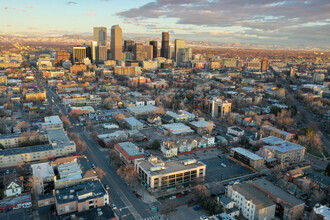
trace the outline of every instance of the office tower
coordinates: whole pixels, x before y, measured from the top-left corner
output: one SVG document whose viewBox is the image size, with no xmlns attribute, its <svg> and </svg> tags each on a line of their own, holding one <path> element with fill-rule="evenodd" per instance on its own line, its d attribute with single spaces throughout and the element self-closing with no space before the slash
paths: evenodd
<svg viewBox="0 0 330 220">
<path fill-rule="evenodd" d="M 87 57 L 86 54 L 86 47 L 82 46 L 76 46 L 78 47 L 73 47 L 73 62 L 74 64 L 79 63 L 83 63 L 83 59 Z"/>
<path fill-rule="evenodd" d="M 94 27 L 94 41 L 97 41 L 98 43 L 98 45 L 105 46 L 107 45 L 107 31 L 106 27 Z"/>
<path fill-rule="evenodd" d="M 265 58 L 261 60 L 261 72 L 267 72 L 269 68 L 269 60 Z"/>
<path fill-rule="evenodd" d="M 178 50 L 177 57 L 177 65 L 180 66 L 187 66 L 189 61 L 192 60 L 192 49 L 190 48 L 181 48 Z"/>
<path fill-rule="evenodd" d="M 94 41 L 98 42 L 97 43 L 97 51 L 96 62 L 99 63 L 103 63 L 106 59 L 107 61 L 107 31 L 106 27 L 94 27 Z"/>
<path fill-rule="evenodd" d="M 113 25 L 111 29 L 111 47 L 112 59 L 115 60 L 121 60 L 122 58 L 122 29 L 118 26 L 120 25 Z"/>
<path fill-rule="evenodd" d="M 92 41 L 91 44 L 91 53 L 92 57 L 91 61 L 94 63 L 96 63 L 98 60 L 98 54 L 99 56 L 98 49 L 98 42 L 96 41 Z"/>
<path fill-rule="evenodd" d="M 133 52 L 134 46 L 134 41 L 130 40 L 124 40 L 124 51 L 127 52 Z"/>
<path fill-rule="evenodd" d="M 92 58 L 91 51 L 91 47 L 84 44 L 83 46 L 86 48 L 86 57 L 90 59 L 91 60 L 92 59 L 91 56 Z"/>
<path fill-rule="evenodd" d="M 161 53 L 161 57 L 165 57 L 165 58 L 169 59 L 169 32 L 162 32 L 162 42 Z"/>
<path fill-rule="evenodd" d="M 134 59 L 140 61 L 142 61 L 148 59 L 153 59 L 153 46 L 149 45 L 144 45 L 141 43 L 136 43 L 134 46 Z"/>
<path fill-rule="evenodd" d="M 70 58 L 70 53 L 68 51 L 64 50 L 57 50 L 56 53 L 56 60 L 60 61 L 65 60 L 69 60 Z"/>
<path fill-rule="evenodd" d="M 156 41 L 150 41 L 150 44 L 153 48 L 153 58 L 157 58 L 158 48 L 158 42 Z"/>
<path fill-rule="evenodd" d="M 174 57 L 174 61 L 177 62 L 178 62 L 177 57 L 177 56 L 179 49 L 181 49 L 185 48 L 185 41 L 183 40 L 176 39 L 175 42 L 175 46 Z"/>
</svg>

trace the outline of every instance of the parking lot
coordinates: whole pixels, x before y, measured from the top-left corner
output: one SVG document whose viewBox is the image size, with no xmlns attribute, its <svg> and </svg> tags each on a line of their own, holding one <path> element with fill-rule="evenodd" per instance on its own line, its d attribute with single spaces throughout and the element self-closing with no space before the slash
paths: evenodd
<svg viewBox="0 0 330 220">
<path fill-rule="evenodd" d="M 205 159 L 200 160 L 207 165 L 206 172 L 206 182 L 208 183 L 212 182 L 221 181 L 237 177 L 254 173 L 253 171 L 239 164 L 224 156 L 221 157 L 223 158 L 216 157 Z M 226 167 L 221 166 L 222 162 Z"/>
</svg>

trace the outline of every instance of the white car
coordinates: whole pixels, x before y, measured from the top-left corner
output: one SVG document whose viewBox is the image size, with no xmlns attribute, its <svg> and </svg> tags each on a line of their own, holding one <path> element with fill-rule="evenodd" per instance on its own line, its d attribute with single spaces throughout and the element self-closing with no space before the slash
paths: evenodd
<svg viewBox="0 0 330 220">
<path fill-rule="evenodd" d="M 176 198 L 176 196 L 171 196 L 169 199 L 171 200 Z"/>
</svg>

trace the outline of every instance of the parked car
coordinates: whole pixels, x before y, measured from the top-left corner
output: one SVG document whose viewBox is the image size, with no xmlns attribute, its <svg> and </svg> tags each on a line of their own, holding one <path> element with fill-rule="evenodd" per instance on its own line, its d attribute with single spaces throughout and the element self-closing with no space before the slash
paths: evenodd
<svg viewBox="0 0 330 220">
<path fill-rule="evenodd" d="M 196 211 L 200 210 L 201 206 L 199 205 L 195 206 L 193 209 Z"/>
<path fill-rule="evenodd" d="M 93 164 L 91 165 L 92 169 L 95 169 L 96 165 L 95 167 L 95 164 Z"/>
<path fill-rule="evenodd" d="M 176 198 L 176 196 L 171 196 L 169 199 L 171 200 Z"/>
<path fill-rule="evenodd" d="M 111 204 L 112 209 L 114 210 L 118 209 L 117 208 L 115 204 Z"/>
<path fill-rule="evenodd" d="M 105 184 L 104 186 L 106 190 L 109 190 L 110 189 L 108 184 Z"/>
<path fill-rule="evenodd" d="M 133 193 L 136 197 L 140 199 L 142 196 L 140 195 L 135 191 L 133 191 Z"/>
<path fill-rule="evenodd" d="M 176 197 L 179 198 L 184 196 L 184 195 L 180 193 L 181 194 L 177 194 Z"/>
</svg>

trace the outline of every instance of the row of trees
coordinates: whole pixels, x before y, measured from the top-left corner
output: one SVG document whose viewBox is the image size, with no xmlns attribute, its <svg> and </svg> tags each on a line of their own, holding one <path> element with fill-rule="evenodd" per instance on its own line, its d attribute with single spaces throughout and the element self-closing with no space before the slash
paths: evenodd
<svg viewBox="0 0 330 220">
<path fill-rule="evenodd" d="M 80 153 L 82 153 L 86 151 L 87 149 L 87 144 L 83 141 L 82 140 L 80 136 L 81 135 L 79 135 L 75 133 L 70 133 L 69 135 L 70 139 L 74 141 L 76 145 L 77 151 Z"/>
</svg>

